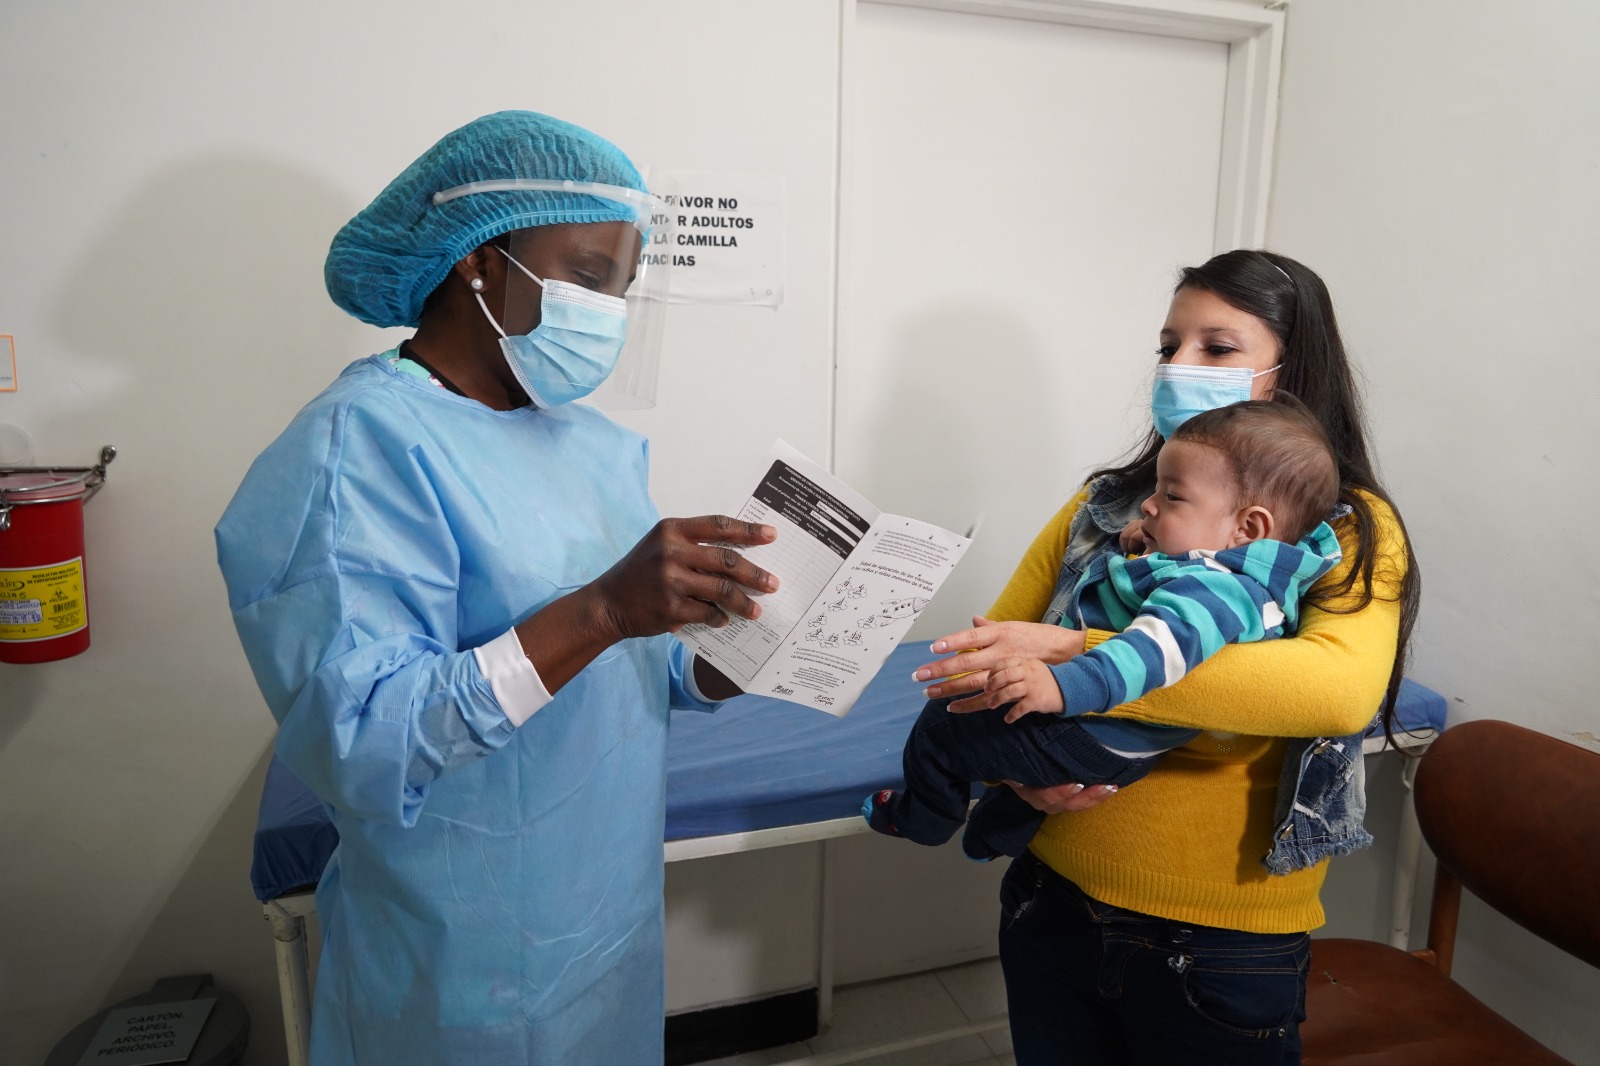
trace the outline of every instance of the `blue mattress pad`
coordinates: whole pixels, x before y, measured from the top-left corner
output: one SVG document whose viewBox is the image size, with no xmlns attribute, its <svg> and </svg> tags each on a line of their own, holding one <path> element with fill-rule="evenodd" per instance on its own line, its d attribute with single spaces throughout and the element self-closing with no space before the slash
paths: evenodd
<svg viewBox="0 0 1600 1066">
<path fill-rule="evenodd" d="M 902 745 L 924 702 L 911 670 L 935 658 L 923 642 L 898 647 L 844 719 L 773 698 L 747 695 L 728 701 L 714 714 L 672 711 L 668 747 L 667 811 L 664 839 L 668 841 L 804 824 L 856 816 L 867 793 L 900 784 Z M 338 841 L 324 804 L 274 757 L 266 774 L 255 836 L 251 878 L 256 897 L 263 902 L 315 885 Z M 1397 711 L 1401 727 L 1412 730 L 1444 728 L 1447 706 L 1443 696 L 1407 679 L 1402 684 Z"/>
</svg>

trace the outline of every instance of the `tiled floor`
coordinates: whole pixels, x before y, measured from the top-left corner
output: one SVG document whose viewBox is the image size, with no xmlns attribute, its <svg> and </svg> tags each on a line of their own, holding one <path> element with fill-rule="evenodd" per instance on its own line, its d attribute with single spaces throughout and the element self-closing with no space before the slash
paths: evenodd
<svg viewBox="0 0 1600 1066">
<path fill-rule="evenodd" d="M 803 1043 L 719 1059 L 702 1066 L 768 1066 L 880 1044 L 912 1035 L 999 1017 L 1004 1011 L 1004 991 L 998 960 L 992 959 L 942 970 L 836 989 L 832 1024 L 822 1033 Z M 970 1064 L 1014 1066 L 1008 1030 L 1002 1027 L 940 1043 L 915 1047 L 857 1061 L 863 1066 L 964 1066 Z"/>
</svg>

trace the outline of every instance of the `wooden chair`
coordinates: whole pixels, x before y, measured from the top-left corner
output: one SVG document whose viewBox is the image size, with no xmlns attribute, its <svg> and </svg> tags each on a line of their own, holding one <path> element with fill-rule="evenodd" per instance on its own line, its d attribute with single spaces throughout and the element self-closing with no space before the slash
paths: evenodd
<svg viewBox="0 0 1600 1066">
<path fill-rule="evenodd" d="M 1415 791 L 1417 818 L 1438 863 L 1426 949 L 1410 952 L 1362 939 L 1313 940 L 1303 1033 L 1303 1066 L 1533 1064 L 1566 1062 L 1479 1001 L 1450 977 L 1462 885 L 1508 918 L 1587 963 L 1600 967 L 1600 909 L 1594 897 L 1600 886 L 1600 754 L 1509 723 L 1484 720 L 1445 729 L 1418 768 Z"/>
</svg>

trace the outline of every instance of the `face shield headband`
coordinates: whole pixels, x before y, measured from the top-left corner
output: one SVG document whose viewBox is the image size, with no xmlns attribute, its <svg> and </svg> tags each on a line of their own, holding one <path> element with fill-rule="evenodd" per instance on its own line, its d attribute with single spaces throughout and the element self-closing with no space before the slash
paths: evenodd
<svg viewBox="0 0 1600 1066">
<path fill-rule="evenodd" d="M 513 178 L 472 182 L 435 193 L 431 200 L 436 207 L 465 195 L 501 192 L 552 192 L 601 198 L 633 210 L 632 222 L 642 235 L 648 234 L 655 215 L 664 213 L 665 202 L 649 193 L 627 187 L 600 183 L 567 180 Z"/>
</svg>

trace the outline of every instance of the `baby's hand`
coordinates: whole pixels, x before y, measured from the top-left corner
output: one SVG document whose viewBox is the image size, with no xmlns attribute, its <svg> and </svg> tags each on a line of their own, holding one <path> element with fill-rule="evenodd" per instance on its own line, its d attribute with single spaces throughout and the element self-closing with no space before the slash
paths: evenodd
<svg viewBox="0 0 1600 1066">
<path fill-rule="evenodd" d="M 1141 554 L 1145 551 L 1145 541 L 1142 520 L 1134 519 L 1123 528 L 1119 535 L 1119 545 L 1124 555 Z"/>
<path fill-rule="evenodd" d="M 1004 662 L 990 673 L 986 693 L 990 707 L 998 707 L 1010 703 L 1014 703 L 1004 718 L 1007 723 L 1013 723 L 1026 714 L 1039 712 L 1060 713 L 1065 709 L 1061 689 L 1048 666 L 1038 659 L 1014 658 Z"/>
</svg>

